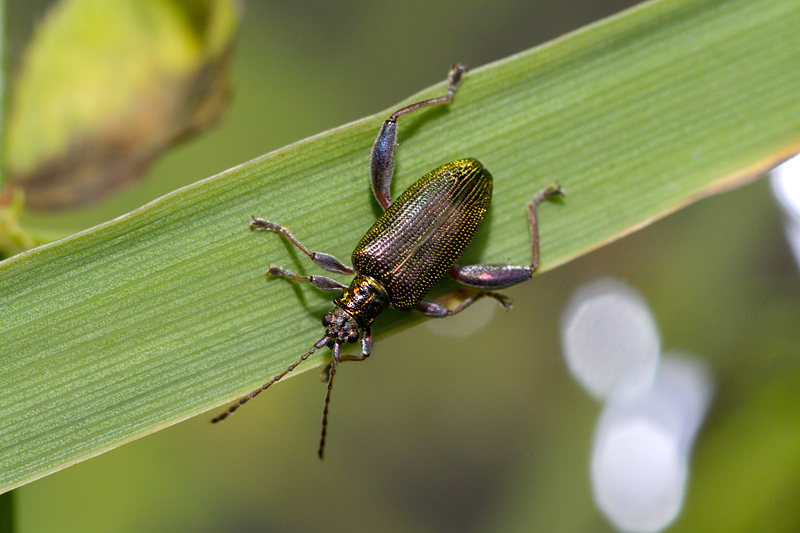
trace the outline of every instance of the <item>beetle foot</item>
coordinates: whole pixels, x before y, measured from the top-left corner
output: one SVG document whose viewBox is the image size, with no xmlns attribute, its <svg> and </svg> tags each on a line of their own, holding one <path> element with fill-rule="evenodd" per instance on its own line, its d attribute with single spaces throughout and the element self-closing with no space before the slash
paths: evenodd
<svg viewBox="0 0 800 533">
<path fill-rule="evenodd" d="M 565 194 L 562 187 L 558 182 L 554 182 L 549 185 L 541 191 L 535 196 L 533 200 L 534 204 L 538 204 L 543 200 L 548 199 L 563 198 Z"/>
<path fill-rule="evenodd" d="M 264 220 L 260 218 L 252 217 L 250 224 L 250 228 L 255 230 L 266 231 L 279 231 L 281 227 L 274 223 Z"/>
<path fill-rule="evenodd" d="M 486 295 L 493 298 L 506 310 L 512 309 L 513 304 L 513 300 L 505 295 L 498 293 L 491 292 L 487 292 Z"/>
<path fill-rule="evenodd" d="M 453 89 L 460 84 L 462 75 L 468 71 L 468 69 L 466 65 L 459 63 L 452 65 L 448 75 L 449 80 L 450 84 Z"/>
</svg>

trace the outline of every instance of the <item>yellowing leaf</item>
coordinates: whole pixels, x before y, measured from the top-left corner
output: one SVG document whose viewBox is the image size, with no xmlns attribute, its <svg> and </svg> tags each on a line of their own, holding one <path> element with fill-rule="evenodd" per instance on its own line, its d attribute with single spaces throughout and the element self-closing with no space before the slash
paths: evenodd
<svg viewBox="0 0 800 533">
<path fill-rule="evenodd" d="M 64 207 L 92 201 L 139 177 L 151 160 L 176 140 L 209 124 L 222 112 L 228 91 L 224 77 L 227 55 L 236 26 L 238 13 L 236 0 L 209 0 L 193 6 L 204 11 L 200 28 L 195 23 L 198 14 L 167 0 L 62 0 L 51 9 L 30 44 L 12 94 L 5 147 L 10 178 L 25 189 L 27 203 L 38 208 Z"/>
</svg>

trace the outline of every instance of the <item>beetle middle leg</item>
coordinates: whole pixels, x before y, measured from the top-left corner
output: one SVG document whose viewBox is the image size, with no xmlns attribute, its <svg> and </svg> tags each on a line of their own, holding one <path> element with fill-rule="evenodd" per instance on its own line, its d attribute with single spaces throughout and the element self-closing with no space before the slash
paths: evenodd
<svg viewBox="0 0 800 533">
<path fill-rule="evenodd" d="M 445 95 L 438 97 L 417 102 L 395 111 L 384 123 L 372 148 L 370 162 L 370 176 L 372 189 L 375 197 L 384 210 L 391 206 L 390 188 L 395 162 L 395 152 L 397 144 L 397 118 L 423 107 L 447 104 L 451 101 L 456 90 L 461 81 L 462 76 L 467 70 L 466 66 L 459 64 L 453 65 L 448 75 L 450 85 Z"/>
<path fill-rule="evenodd" d="M 455 264 L 448 273 L 453 279 L 462 284 L 470 287 L 486 291 L 491 291 L 506 288 L 531 278 L 533 272 L 537 269 L 539 261 L 539 242 L 537 212 L 537 206 L 542 200 L 563 196 L 563 192 L 559 184 L 554 183 L 539 192 L 527 205 L 531 240 L 532 260 L 531 265 L 524 266 L 508 265 L 493 265 L 481 264 L 464 266 Z"/>
<path fill-rule="evenodd" d="M 440 318 L 454 315 L 462 311 L 480 299 L 486 297 L 494 298 L 506 309 L 511 308 L 511 300 L 507 297 L 499 293 L 487 291 L 471 291 L 470 295 L 465 297 L 453 308 L 449 308 L 442 304 L 432 301 L 424 300 L 420 301 L 414 309 L 419 312 L 429 317 Z"/>
</svg>

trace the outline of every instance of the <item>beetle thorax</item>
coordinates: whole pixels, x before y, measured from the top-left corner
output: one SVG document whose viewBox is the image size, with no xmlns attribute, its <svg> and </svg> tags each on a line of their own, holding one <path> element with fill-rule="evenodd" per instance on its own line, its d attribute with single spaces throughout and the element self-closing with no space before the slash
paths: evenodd
<svg viewBox="0 0 800 533">
<path fill-rule="evenodd" d="M 354 318 L 361 327 L 368 327 L 379 313 L 386 309 L 390 304 L 390 300 L 384 288 L 374 279 L 368 276 L 358 274 L 340 298 L 334 300 L 338 312 L 341 310 L 347 315 Z"/>
</svg>

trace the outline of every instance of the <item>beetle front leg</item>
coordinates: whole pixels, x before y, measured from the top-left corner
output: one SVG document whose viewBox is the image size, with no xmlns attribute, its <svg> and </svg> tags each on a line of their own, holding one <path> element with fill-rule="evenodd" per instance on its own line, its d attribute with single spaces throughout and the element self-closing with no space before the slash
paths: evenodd
<svg viewBox="0 0 800 533">
<path fill-rule="evenodd" d="M 531 236 L 532 264 L 527 266 L 505 265 L 489 265 L 483 264 L 463 266 L 455 264 L 447 274 L 458 282 L 470 287 L 488 291 L 506 288 L 531 278 L 533 272 L 537 269 L 539 261 L 539 242 L 537 212 L 537 206 L 542 200 L 563 196 L 563 192 L 559 184 L 554 183 L 539 192 L 527 205 L 530 231 Z"/>
<path fill-rule="evenodd" d="M 372 341 L 371 327 L 364 327 L 362 331 L 361 342 L 361 353 L 358 355 L 352 355 L 348 354 L 340 356 L 339 361 L 362 361 L 369 357 L 371 354 L 373 342 Z"/>
<path fill-rule="evenodd" d="M 440 318 L 454 315 L 462 311 L 483 297 L 490 297 L 496 300 L 506 309 L 511 308 L 511 300 L 505 296 L 499 293 L 484 291 L 478 291 L 465 298 L 455 307 L 451 309 L 446 306 L 436 302 L 424 300 L 420 301 L 415 308 L 415 310 L 429 317 Z"/>
<path fill-rule="evenodd" d="M 390 188 L 395 162 L 395 152 L 397 144 L 397 118 L 401 116 L 412 112 L 422 107 L 446 104 L 450 102 L 461 80 L 462 76 L 468 69 L 463 65 L 459 64 L 452 67 L 448 76 L 450 84 L 446 94 L 440 97 L 425 100 L 411 104 L 396 111 L 385 121 L 372 148 L 370 162 L 370 176 L 372 189 L 375 197 L 384 210 L 391 206 Z"/>
<path fill-rule="evenodd" d="M 313 262 L 325 270 L 329 272 L 341 274 L 353 274 L 354 270 L 335 257 L 329 254 L 318 252 L 311 252 L 301 243 L 296 238 L 287 228 L 260 218 L 253 217 L 250 223 L 250 228 L 254 230 L 263 231 L 272 231 L 280 234 L 304 253 L 311 258 Z M 286 276 L 298 281 L 298 280 L 291 276 Z M 334 289 L 322 289 L 325 290 L 336 290 Z M 283 275 L 281 274 L 272 274 L 275 275 Z"/>
</svg>

